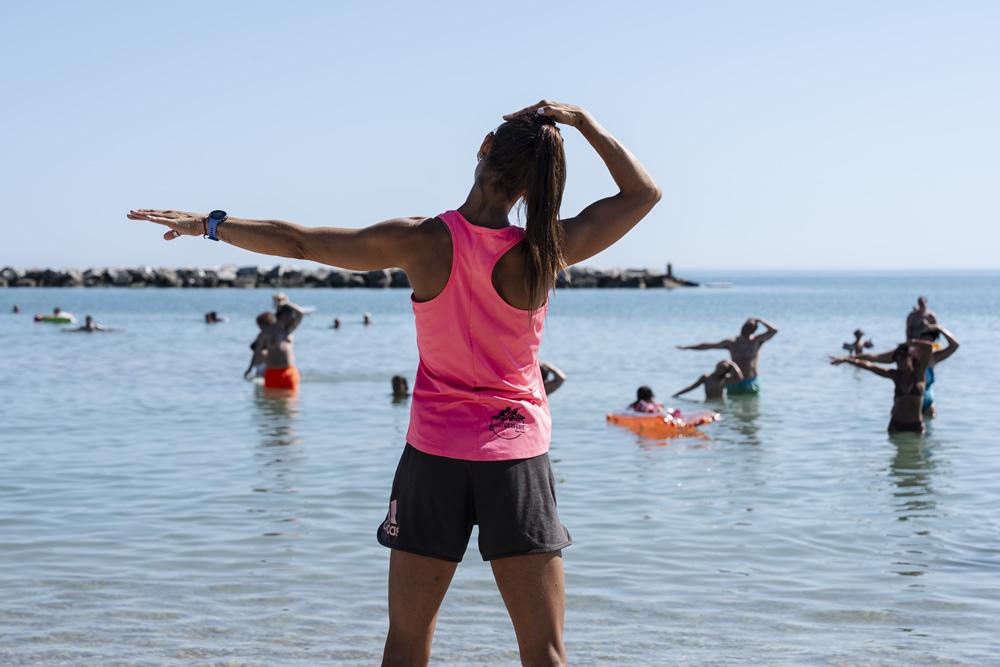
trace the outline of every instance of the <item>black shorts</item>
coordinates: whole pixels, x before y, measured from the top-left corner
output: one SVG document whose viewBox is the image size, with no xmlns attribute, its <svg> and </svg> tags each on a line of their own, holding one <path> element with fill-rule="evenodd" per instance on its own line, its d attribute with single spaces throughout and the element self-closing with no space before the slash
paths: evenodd
<svg viewBox="0 0 1000 667">
<path fill-rule="evenodd" d="M 466 550 L 473 525 L 479 524 L 479 550 L 484 561 L 519 555 L 556 552 L 572 544 L 569 533 L 558 519 L 553 476 L 547 454 L 525 459 L 498 461 L 468 461 L 426 454 L 407 444 L 400 459 L 393 481 L 388 514 L 376 533 L 378 541 L 387 547 L 454 562 L 460 562 Z"/>
</svg>

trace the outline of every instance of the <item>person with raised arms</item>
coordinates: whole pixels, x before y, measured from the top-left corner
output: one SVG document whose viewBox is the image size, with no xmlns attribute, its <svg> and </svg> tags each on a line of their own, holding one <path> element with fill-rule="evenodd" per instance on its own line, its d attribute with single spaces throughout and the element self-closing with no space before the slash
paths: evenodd
<svg viewBox="0 0 1000 667">
<path fill-rule="evenodd" d="M 729 338 L 713 343 L 676 346 L 682 350 L 700 350 L 723 349 L 728 350 L 732 360 L 738 367 L 743 377 L 740 381 L 725 385 L 728 395 L 757 395 L 760 391 L 757 369 L 757 365 L 761 346 L 777 334 L 778 330 L 773 324 L 761 318 L 751 317 L 743 325 L 739 336 Z M 765 332 L 755 335 L 758 326 L 764 326 Z"/>
<path fill-rule="evenodd" d="M 379 542 L 392 549 L 389 568 L 389 625 L 382 665 L 424 665 L 428 662 L 439 607 L 467 547 L 473 524 L 479 524 L 479 552 L 488 561 L 514 627 L 523 664 L 565 665 L 563 630 L 565 602 L 562 550 L 572 542 L 558 515 L 549 456 L 551 420 L 537 356 L 556 273 L 611 246 L 647 215 L 661 197 L 660 189 L 638 160 L 583 108 L 545 100 L 511 114 L 479 144 L 472 188 L 462 206 L 435 216 L 398 217 L 366 228 L 305 227 L 281 221 L 234 218 L 219 210 L 209 214 L 143 209 L 130 211 L 128 218 L 166 225 L 165 240 L 202 235 L 260 253 L 318 262 L 358 272 L 401 267 L 411 282 L 419 357 L 406 442 L 389 495 L 389 510 L 377 533 Z M 595 202 L 570 219 L 558 217 L 566 179 L 566 161 L 560 125 L 576 128 L 604 162 L 619 191 Z M 511 225 L 510 210 L 523 199 L 526 227 Z"/>
<path fill-rule="evenodd" d="M 744 378 L 739 367 L 732 360 L 724 360 L 719 362 L 711 373 L 701 375 L 695 382 L 672 395 L 672 397 L 676 398 L 695 389 L 699 386 L 704 386 L 706 400 L 719 400 L 724 398 L 724 391 L 726 387 L 741 382 Z"/>
<path fill-rule="evenodd" d="M 906 343 L 902 343 L 893 350 L 891 360 L 896 364 L 896 368 L 886 368 L 870 361 L 851 356 L 831 357 L 831 365 L 849 364 L 893 381 L 894 385 L 894 400 L 888 430 L 890 434 L 908 432 L 920 434 L 924 433 L 923 404 L 926 387 L 925 374 L 931 359 L 933 342 L 915 339 Z"/>
</svg>

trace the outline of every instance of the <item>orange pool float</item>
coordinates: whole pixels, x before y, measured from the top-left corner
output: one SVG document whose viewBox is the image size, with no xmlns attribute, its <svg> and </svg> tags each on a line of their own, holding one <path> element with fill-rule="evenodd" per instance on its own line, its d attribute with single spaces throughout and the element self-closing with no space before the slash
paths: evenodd
<svg viewBox="0 0 1000 667">
<path fill-rule="evenodd" d="M 665 413 L 642 413 L 631 411 L 624 411 L 609 413 L 606 417 L 607 422 L 619 426 L 626 428 L 643 437 L 659 439 L 683 437 L 705 437 L 698 427 L 719 420 L 722 416 L 713 411 L 701 411 L 684 416 L 678 409 Z"/>
</svg>

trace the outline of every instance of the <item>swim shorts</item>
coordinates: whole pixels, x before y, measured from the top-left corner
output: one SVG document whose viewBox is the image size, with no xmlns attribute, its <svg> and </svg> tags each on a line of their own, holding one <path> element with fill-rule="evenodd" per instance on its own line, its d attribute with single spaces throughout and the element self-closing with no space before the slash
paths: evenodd
<svg viewBox="0 0 1000 667">
<path fill-rule="evenodd" d="M 426 454 L 407 443 L 400 459 L 392 485 L 388 513 L 377 532 L 377 540 L 386 547 L 453 562 L 460 562 L 466 550 L 473 526 L 479 525 L 478 547 L 482 558 L 487 561 L 510 556 L 555 552 L 571 545 L 571 537 L 560 521 L 557 513 L 553 474 L 547 454 L 525 459 L 497 461 L 469 461 Z"/>
<path fill-rule="evenodd" d="M 726 387 L 728 395 L 758 395 L 760 392 L 760 386 L 758 382 L 758 377 L 753 377 L 755 378 L 746 379 L 736 383 L 728 385 Z"/>
<path fill-rule="evenodd" d="M 299 372 L 295 366 L 284 368 L 266 368 L 264 375 L 264 388 L 277 389 L 296 390 L 300 382 Z"/>
</svg>

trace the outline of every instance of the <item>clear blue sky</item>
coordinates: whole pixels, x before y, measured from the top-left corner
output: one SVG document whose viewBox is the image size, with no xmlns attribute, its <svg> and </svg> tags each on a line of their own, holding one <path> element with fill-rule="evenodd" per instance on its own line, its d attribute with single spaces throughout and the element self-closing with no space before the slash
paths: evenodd
<svg viewBox="0 0 1000 667">
<path fill-rule="evenodd" d="M 669 259 L 680 269 L 883 268 L 996 268 L 1000 233 L 1000 3 L 971 1 L 542 3 L 414 2 L 0 2 L 0 265 L 33 266 L 269 264 L 274 260 L 196 238 L 164 243 L 151 225 L 124 220 L 128 208 L 226 209 L 239 216 L 288 219 L 302 224 L 360 226 L 398 215 L 432 215 L 461 203 L 469 187 L 479 141 L 507 112 L 546 97 L 586 106 L 646 164 L 666 193 L 659 207 L 619 244 L 587 263 L 597 266 L 660 266 Z M 603 167 L 579 136 L 568 133 L 569 180 L 563 216 L 615 190 Z"/>
</svg>

